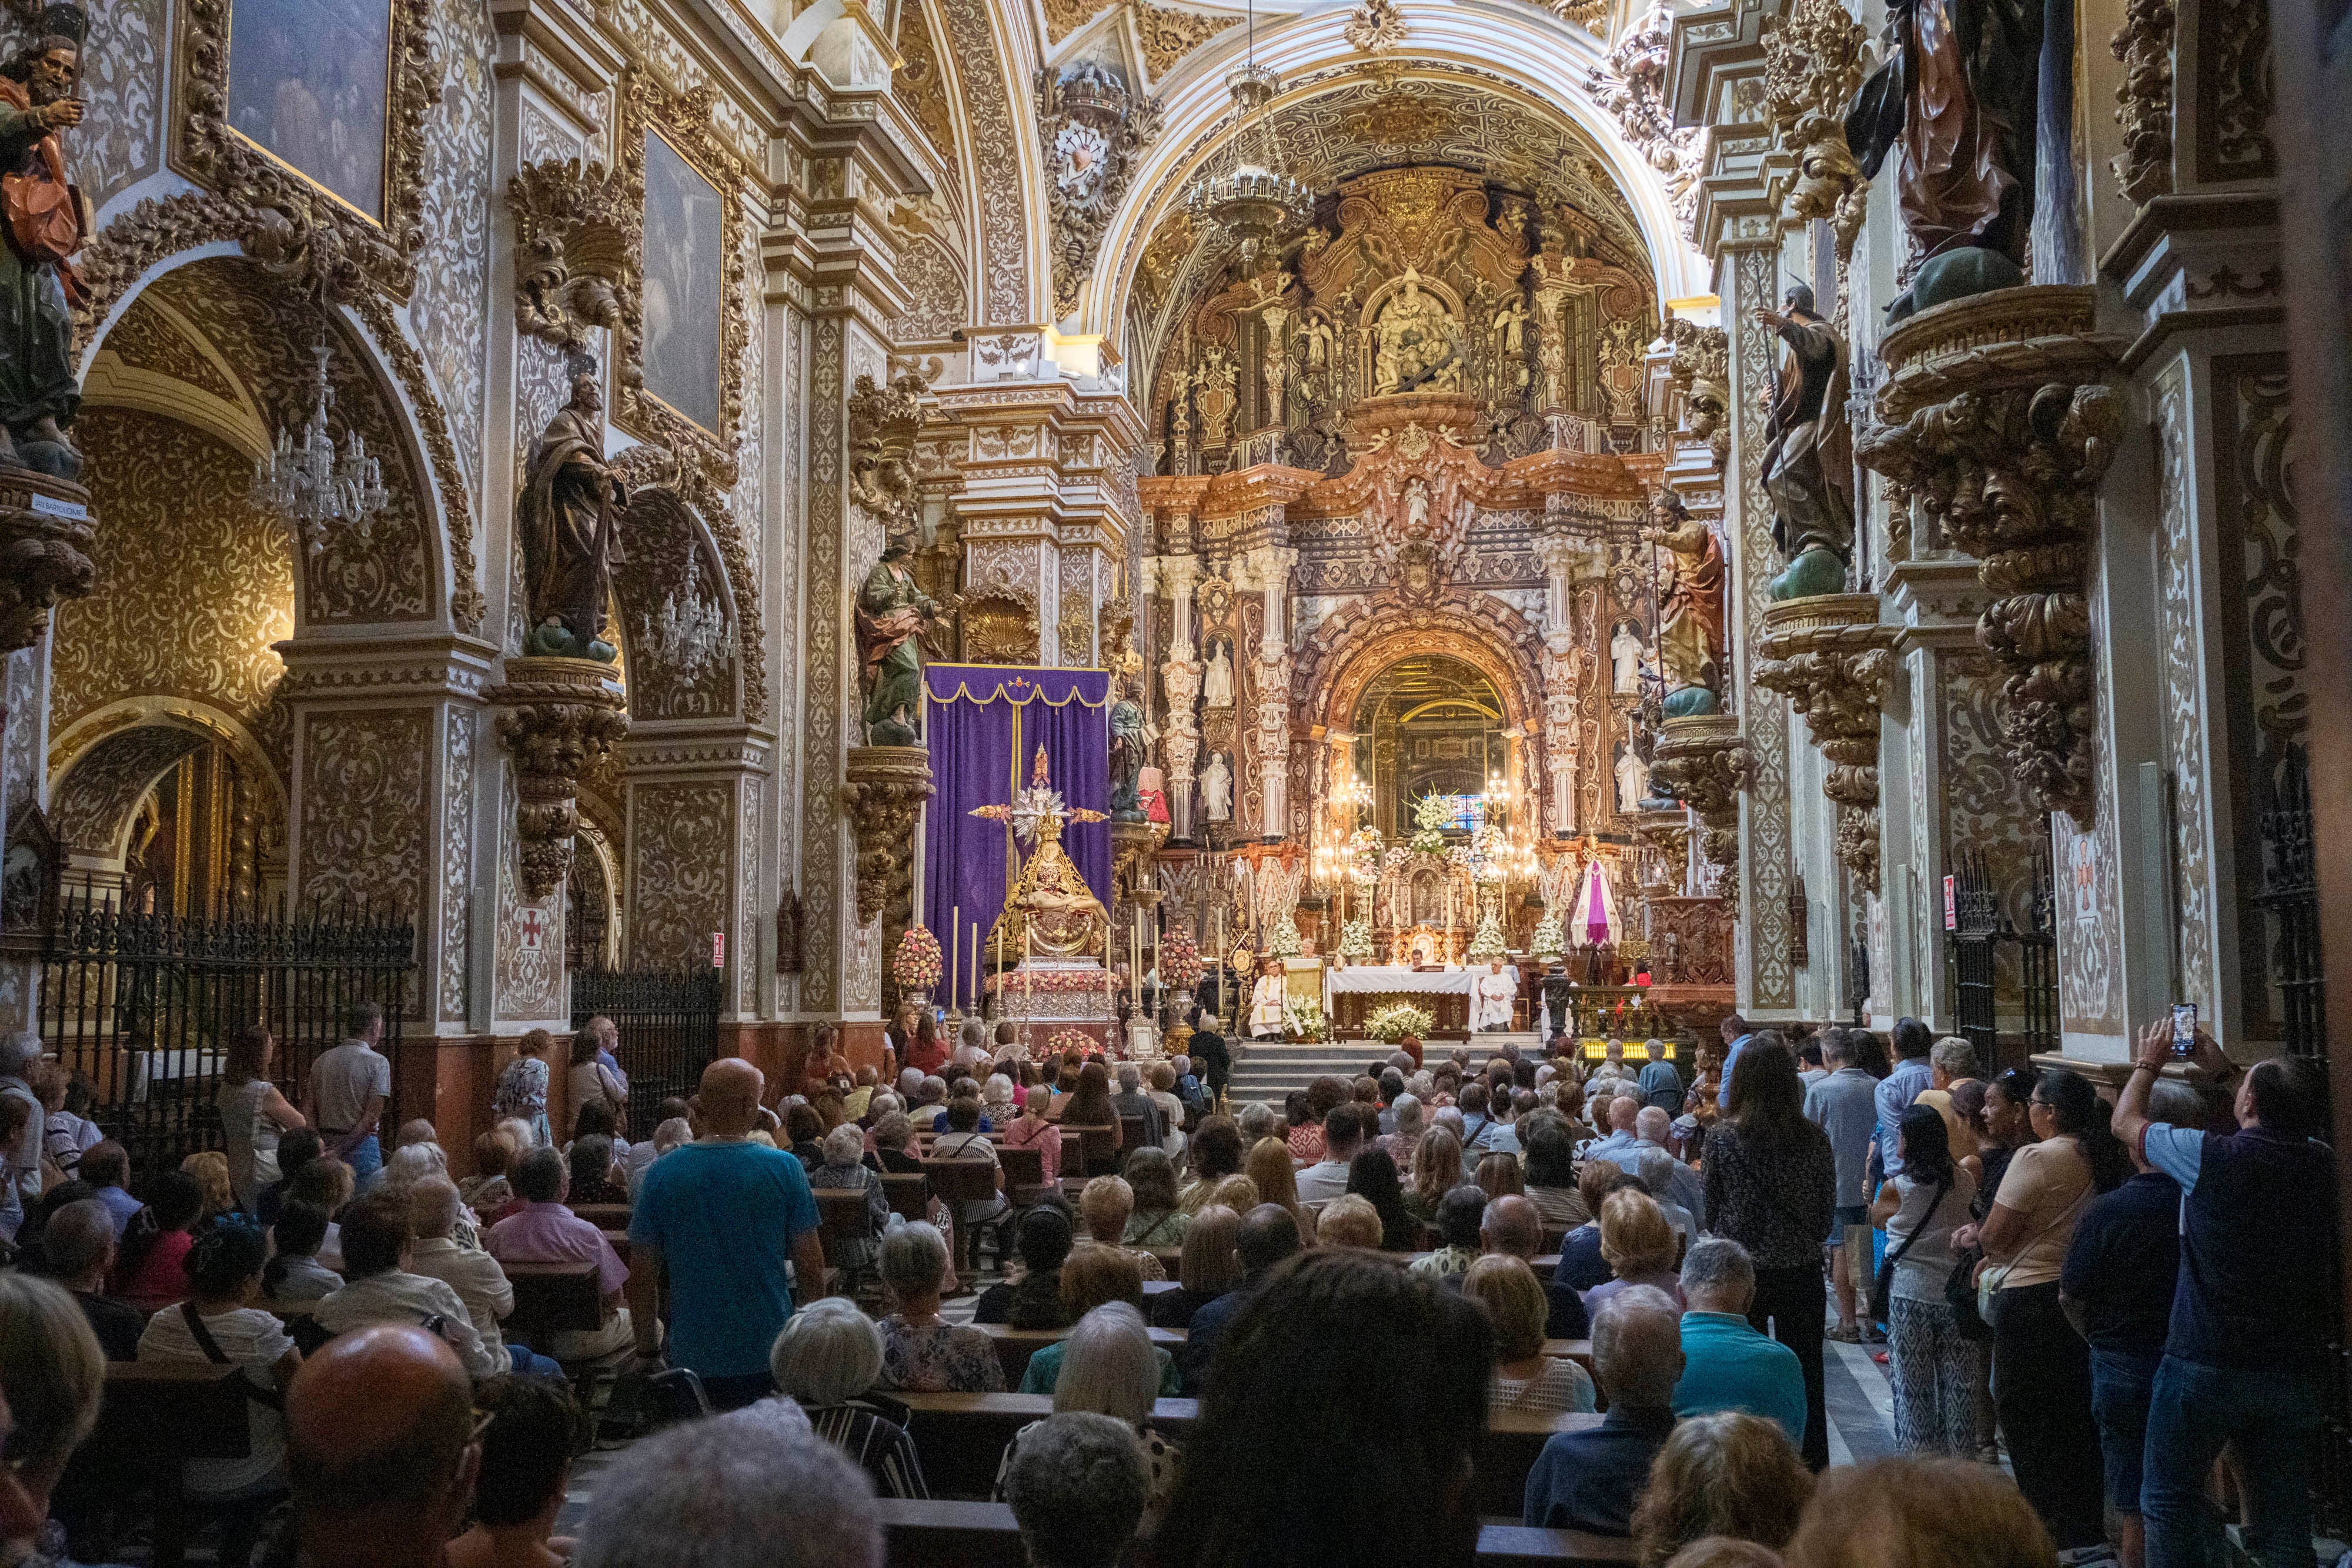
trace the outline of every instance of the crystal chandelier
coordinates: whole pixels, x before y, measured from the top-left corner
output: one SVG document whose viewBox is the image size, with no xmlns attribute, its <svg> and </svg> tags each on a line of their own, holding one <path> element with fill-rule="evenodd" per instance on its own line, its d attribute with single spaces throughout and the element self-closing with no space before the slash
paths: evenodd
<svg viewBox="0 0 2352 1568">
<path fill-rule="evenodd" d="M 725 636 L 724 619 L 717 603 L 701 598 L 698 578 L 699 551 L 690 553 L 685 584 L 667 598 L 657 618 L 641 618 L 641 645 L 650 656 L 677 670 L 683 679 L 690 682 L 722 657 Z"/>
<path fill-rule="evenodd" d="M 1278 73 L 1255 64 L 1255 5 L 1250 5 L 1244 64 L 1226 73 L 1225 86 L 1233 103 L 1232 119 L 1234 130 L 1225 150 L 1193 183 L 1186 195 L 1186 207 L 1197 228 L 1213 229 L 1239 243 L 1244 261 L 1254 259 L 1264 244 L 1281 238 L 1305 223 L 1312 214 L 1313 193 L 1282 169 L 1263 110 L 1282 87 Z"/>
<path fill-rule="evenodd" d="M 250 497 L 256 506 L 282 518 L 300 536 L 310 555 L 321 553 L 332 530 L 348 526 L 363 540 L 370 537 L 370 519 L 388 504 L 378 459 L 370 455 L 356 426 L 349 430 L 340 453 L 329 433 L 329 410 L 333 398 L 328 372 L 330 350 L 323 337 L 315 347 L 314 412 L 298 444 L 290 430 L 279 428 L 272 453 L 257 463 Z"/>
</svg>

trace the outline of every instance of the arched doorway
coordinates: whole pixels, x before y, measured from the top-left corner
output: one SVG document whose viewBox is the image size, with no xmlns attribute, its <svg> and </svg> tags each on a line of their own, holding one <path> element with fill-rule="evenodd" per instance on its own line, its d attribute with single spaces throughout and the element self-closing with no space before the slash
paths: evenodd
<svg viewBox="0 0 2352 1568">
<path fill-rule="evenodd" d="M 1507 759 L 1508 721 L 1500 693 L 1486 674 L 1459 657 L 1424 653 L 1400 659 L 1376 673 L 1356 703 L 1352 719 L 1356 775 L 1372 788 L 1369 823 L 1392 842 L 1413 832 L 1415 803 L 1433 794 L 1450 805 L 1450 831 L 1473 831 L 1483 819 L 1483 798 Z"/>
</svg>

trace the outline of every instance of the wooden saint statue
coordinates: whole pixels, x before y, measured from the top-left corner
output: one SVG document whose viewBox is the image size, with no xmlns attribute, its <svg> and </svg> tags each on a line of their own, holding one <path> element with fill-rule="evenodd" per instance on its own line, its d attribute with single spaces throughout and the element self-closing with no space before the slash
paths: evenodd
<svg viewBox="0 0 2352 1568">
<path fill-rule="evenodd" d="M 554 416 L 531 449 L 515 516 L 524 552 L 528 623 L 526 654 L 615 662 L 617 650 L 604 639 L 613 568 L 625 562 L 618 520 L 628 493 L 604 460 L 603 396 L 600 379 L 592 367 L 573 374 L 571 402 Z"/>
</svg>

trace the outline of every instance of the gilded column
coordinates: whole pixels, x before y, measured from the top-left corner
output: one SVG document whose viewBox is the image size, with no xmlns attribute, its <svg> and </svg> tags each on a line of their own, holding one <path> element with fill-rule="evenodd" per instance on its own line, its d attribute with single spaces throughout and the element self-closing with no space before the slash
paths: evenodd
<svg viewBox="0 0 2352 1568">
<path fill-rule="evenodd" d="M 1161 743 L 1173 841 L 1182 842 L 1192 840 L 1192 797 L 1201 737 L 1195 708 L 1203 672 L 1193 639 L 1192 594 L 1199 570 L 1198 559 L 1189 554 L 1151 558 L 1158 591 L 1171 601 L 1171 632 L 1167 659 L 1160 665 L 1167 707 Z"/>
</svg>

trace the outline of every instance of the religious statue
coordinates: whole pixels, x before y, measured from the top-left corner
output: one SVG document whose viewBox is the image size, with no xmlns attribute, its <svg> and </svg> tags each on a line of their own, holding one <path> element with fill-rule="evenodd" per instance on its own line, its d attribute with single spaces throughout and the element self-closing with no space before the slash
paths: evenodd
<svg viewBox="0 0 2352 1568">
<path fill-rule="evenodd" d="M 940 614 L 939 606 L 920 591 L 904 562 L 912 552 L 907 541 L 890 540 L 860 589 L 856 608 L 856 622 L 866 694 L 863 714 L 869 746 L 913 746 L 920 740 L 918 724 L 923 661 L 922 634 Z"/>
<path fill-rule="evenodd" d="M 1124 821 L 1144 821 L 1148 816 L 1141 804 L 1139 781 L 1145 761 L 1147 744 L 1143 707 L 1135 698 L 1125 668 L 1112 674 L 1117 691 L 1108 716 L 1110 745 L 1110 802 L 1112 819 Z"/>
<path fill-rule="evenodd" d="M 1811 289 L 1799 283 L 1789 289 L 1782 312 L 1761 308 L 1754 313 L 1758 323 L 1777 331 L 1790 350 L 1766 427 L 1760 479 L 1774 506 L 1773 538 L 1788 566 L 1770 584 L 1769 596 L 1778 601 L 1843 591 L 1853 538 L 1853 464 L 1842 339 L 1815 309 Z"/>
<path fill-rule="evenodd" d="M 1460 388 L 1461 359 L 1451 317 L 1440 298 L 1423 290 L 1418 271 L 1408 267 L 1399 291 L 1382 308 L 1376 329 L 1375 391 L 1383 395 L 1423 390 L 1456 391 Z"/>
<path fill-rule="evenodd" d="M 1199 779 L 1207 817 L 1212 823 L 1232 821 L 1232 799 L 1233 773 L 1228 753 L 1213 752 Z"/>
<path fill-rule="evenodd" d="M 89 203 L 66 176 L 58 132 L 81 123 L 86 107 L 76 92 L 88 19 L 77 5 L 51 5 L 39 16 L 35 39 L 0 68 L 0 206 L 5 206 L 8 243 L 0 246 L 0 465 L 20 466 L 69 480 L 79 475 L 82 458 L 63 433 L 79 408 L 70 303 L 80 296 L 71 260 L 92 227 Z"/>
<path fill-rule="evenodd" d="M 1208 709 L 1229 709 L 1234 706 L 1234 674 L 1229 641 L 1216 642 L 1204 671 L 1202 688 L 1204 707 Z"/>
<path fill-rule="evenodd" d="M 1639 810 L 1642 803 L 1648 796 L 1650 769 L 1630 742 L 1622 747 L 1615 768 L 1617 810 L 1622 813 L 1631 814 Z"/>
<path fill-rule="evenodd" d="M 1318 317 L 1307 319 L 1301 326 L 1299 334 L 1306 346 L 1307 363 L 1310 371 L 1319 375 L 1326 368 L 1329 361 L 1336 335 L 1333 326 L 1328 319 Z"/>
<path fill-rule="evenodd" d="M 1896 204 L 1906 230 L 1926 260 L 1890 317 L 1975 292 L 2020 284 L 2033 211 L 2043 7 L 2041 0 L 1899 0 L 1890 6 L 1882 64 L 1861 86 L 1845 112 L 1845 138 L 1864 178 L 1875 179 L 1889 152 L 1897 152 Z"/>
<path fill-rule="evenodd" d="M 1486 970 L 1472 974 L 1469 1028 L 1472 1033 L 1507 1031 L 1512 1021 L 1513 1003 L 1519 988 L 1516 971 L 1507 971 L 1501 956 L 1490 956 Z"/>
<path fill-rule="evenodd" d="M 1066 806 L 1063 796 L 1050 785 L 1046 750 L 1041 743 L 1034 756 L 1031 782 L 1007 804 L 973 808 L 970 815 L 1006 822 L 1029 849 L 1017 880 L 987 938 L 992 945 L 1001 935 L 1005 949 L 1060 957 L 1095 952 L 1108 942 L 1109 915 L 1060 843 L 1065 821 L 1097 822 L 1107 820 L 1104 812 Z"/>
<path fill-rule="evenodd" d="M 617 650 L 604 639 L 613 568 L 626 561 L 620 541 L 619 517 L 628 499 L 625 488 L 604 462 L 602 382 L 592 365 L 575 368 L 570 402 L 553 417 L 532 447 L 515 515 L 524 553 L 528 624 L 523 651 L 530 656 L 575 657 L 614 663 Z"/>
<path fill-rule="evenodd" d="M 1405 511 L 1405 532 L 1408 538 L 1425 537 L 1430 530 L 1431 490 L 1426 479 L 1416 475 L 1407 484 L 1403 497 Z"/>
<path fill-rule="evenodd" d="M 1663 488 L 1653 499 L 1643 538 L 1664 551 L 1659 594 L 1661 623 L 1659 656 L 1669 689 L 1664 706 L 1667 716 L 1716 712 L 1718 706 L 1715 690 L 1726 648 L 1726 567 L 1720 546 L 1705 523 L 1690 517 L 1680 497 Z"/>
<path fill-rule="evenodd" d="M 1523 299 L 1514 296 L 1493 319 L 1492 329 L 1502 336 L 1504 351 L 1509 357 L 1517 358 L 1524 352 L 1525 326 L 1529 319 L 1529 312 Z"/>
<path fill-rule="evenodd" d="M 1644 645 L 1637 631 L 1631 622 L 1620 622 L 1610 644 L 1612 665 L 1612 688 L 1620 694 L 1639 691 Z"/>
</svg>

